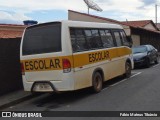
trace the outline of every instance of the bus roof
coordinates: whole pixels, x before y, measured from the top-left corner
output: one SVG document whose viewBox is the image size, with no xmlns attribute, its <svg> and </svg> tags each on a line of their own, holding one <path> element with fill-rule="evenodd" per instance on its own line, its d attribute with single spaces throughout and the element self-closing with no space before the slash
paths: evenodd
<svg viewBox="0 0 160 120">
<path fill-rule="evenodd" d="M 111 28 L 115 29 L 113 28 L 118 29 L 123 29 L 123 27 L 119 25 L 115 24 L 105 23 L 93 22 L 79 21 L 64 20 L 60 21 L 58 21 L 50 22 L 42 23 L 27 27 L 30 28 L 38 26 L 50 24 L 55 23 L 61 23 L 65 25 L 66 26 L 71 27 L 75 27 L 84 28 L 82 27 L 89 28 Z"/>
</svg>

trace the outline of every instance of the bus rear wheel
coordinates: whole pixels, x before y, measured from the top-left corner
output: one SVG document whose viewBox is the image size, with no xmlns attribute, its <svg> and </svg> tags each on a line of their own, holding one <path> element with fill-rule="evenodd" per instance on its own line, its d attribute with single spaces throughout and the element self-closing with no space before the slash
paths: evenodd
<svg viewBox="0 0 160 120">
<path fill-rule="evenodd" d="M 129 78 L 131 76 L 131 72 L 132 68 L 131 67 L 131 63 L 130 62 L 126 62 L 125 67 L 125 72 L 124 76 L 127 78 Z"/>
<path fill-rule="evenodd" d="M 98 93 L 102 90 L 102 86 L 103 82 L 102 75 L 98 72 L 96 72 L 93 77 L 92 80 L 92 88 L 94 93 Z"/>
</svg>

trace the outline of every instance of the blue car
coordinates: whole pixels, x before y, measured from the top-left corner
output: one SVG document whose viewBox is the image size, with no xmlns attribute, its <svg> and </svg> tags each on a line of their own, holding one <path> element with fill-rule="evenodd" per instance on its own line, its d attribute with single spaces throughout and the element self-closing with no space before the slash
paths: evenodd
<svg viewBox="0 0 160 120">
<path fill-rule="evenodd" d="M 159 55 L 157 49 L 156 49 L 151 45 L 142 45 L 140 46 L 134 47 L 132 48 L 133 54 L 134 63 L 135 67 L 146 66 L 146 67 L 150 67 L 151 63 L 155 62 L 153 63 L 158 64 L 159 62 Z"/>
</svg>

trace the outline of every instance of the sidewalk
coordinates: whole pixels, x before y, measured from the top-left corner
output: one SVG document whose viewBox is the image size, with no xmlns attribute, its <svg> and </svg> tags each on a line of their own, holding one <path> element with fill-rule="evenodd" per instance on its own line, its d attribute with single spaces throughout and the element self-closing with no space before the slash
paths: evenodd
<svg viewBox="0 0 160 120">
<path fill-rule="evenodd" d="M 19 103 L 32 98 L 38 95 L 36 94 L 31 94 L 30 92 L 26 92 L 22 90 L 18 90 L 20 91 L 15 91 L 4 95 L 0 96 L 0 111 L 1 111 L 6 108 L 8 107 Z"/>
</svg>

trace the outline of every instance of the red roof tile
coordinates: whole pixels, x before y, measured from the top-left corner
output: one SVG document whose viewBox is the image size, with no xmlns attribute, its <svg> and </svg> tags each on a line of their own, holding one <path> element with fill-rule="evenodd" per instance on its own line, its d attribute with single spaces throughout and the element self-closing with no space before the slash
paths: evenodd
<svg viewBox="0 0 160 120">
<path fill-rule="evenodd" d="M 11 27 L 27 27 L 27 25 L 23 25 L 13 24 L 0 24 L 0 28 L 1 26 L 4 27 L 8 26 Z"/>
<path fill-rule="evenodd" d="M 25 25 L 11 24 L 0 24 L 0 38 L 15 38 L 22 37 L 23 31 L 27 26 Z"/>
<path fill-rule="evenodd" d="M 0 38 L 15 38 L 22 37 L 23 31 L 18 31 L 4 30 L 0 30 Z"/>
<path fill-rule="evenodd" d="M 121 22 L 130 26 L 139 27 L 143 27 L 150 23 L 152 23 L 152 20 L 143 20 L 139 21 L 129 21 Z"/>
</svg>

